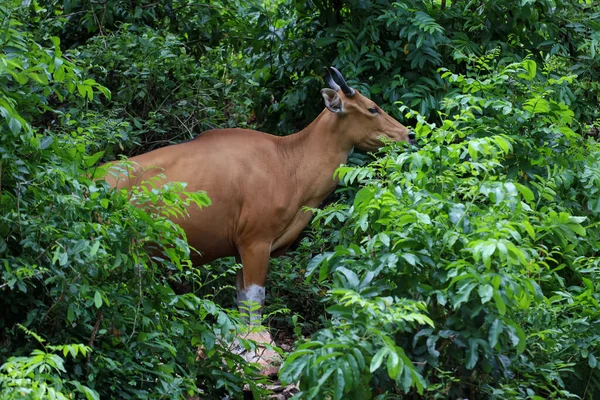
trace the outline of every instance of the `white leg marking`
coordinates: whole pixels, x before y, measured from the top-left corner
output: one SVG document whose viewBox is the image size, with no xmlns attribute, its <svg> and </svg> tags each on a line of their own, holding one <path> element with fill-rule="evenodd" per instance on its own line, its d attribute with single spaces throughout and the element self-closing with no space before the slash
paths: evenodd
<svg viewBox="0 0 600 400">
<path fill-rule="evenodd" d="M 261 305 L 265 304 L 264 303 L 265 297 L 265 288 L 261 286 L 255 284 L 251 284 L 245 291 L 246 296 L 246 300 L 247 300 L 258 303 Z"/>
<path fill-rule="evenodd" d="M 248 316 L 251 323 L 256 323 L 260 324 L 262 306 L 264 305 L 265 295 L 265 288 L 255 284 L 251 284 L 248 288 L 244 289 L 238 288 L 237 299 L 238 306 L 240 310 L 249 314 Z M 259 309 L 253 311 L 257 303 L 260 305 Z"/>
</svg>

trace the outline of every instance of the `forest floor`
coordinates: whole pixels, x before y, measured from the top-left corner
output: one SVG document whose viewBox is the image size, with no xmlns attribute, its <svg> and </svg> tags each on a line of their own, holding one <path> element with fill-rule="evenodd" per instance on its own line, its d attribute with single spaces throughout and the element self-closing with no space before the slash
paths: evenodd
<svg viewBox="0 0 600 400">
<path fill-rule="evenodd" d="M 262 371 L 269 381 L 265 388 L 274 393 L 267 398 L 274 400 L 283 400 L 291 398 L 294 394 L 298 392 L 298 388 L 296 384 L 286 385 L 288 386 L 282 385 L 278 378 L 278 374 L 280 365 L 269 365 Z M 273 344 L 281 349 L 285 353 L 289 353 L 293 352 L 295 340 L 291 334 L 291 333 L 285 330 L 278 330 L 273 339 Z M 249 388 L 245 388 L 245 395 L 248 399 L 252 399 L 252 394 L 249 390 Z"/>
</svg>

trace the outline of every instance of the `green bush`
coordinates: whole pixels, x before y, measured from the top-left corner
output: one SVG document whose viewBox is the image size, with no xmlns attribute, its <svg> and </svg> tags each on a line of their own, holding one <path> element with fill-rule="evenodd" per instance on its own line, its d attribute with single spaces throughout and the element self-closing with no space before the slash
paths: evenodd
<svg viewBox="0 0 600 400">
<path fill-rule="evenodd" d="M 98 393 L 76 381 L 63 382 L 59 374 L 66 372 L 64 358 L 53 352 L 62 352 L 64 357 L 68 355 L 76 359 L 80 355 L 84 357 L 92 350 L 87 346 L 77 344 L 56 346 L 50 345 L 44 345 L 45 340 L 34 333 L 20 326 L 25 332 L 34 337 L 43 348 L 43 350 L 35 349 L 29 357 L 11 357 L 0 368 L 0 391 L 5 399 L 40 398 L 50 398 L 63 399 L 72 398 L 78 392 L 84 394 L 88 400 L 99 399 Z M 74 388 L 69 391 L 69 387 Z"/>
<path fill-rule="evenodd" d="M 156 191 L 138 188 L 130 192 L 111 190 L 104 181 L 91 179 L 103 151 L 96 151 L 105 130 L 97 128 L 106 120 L 95 121 L 99 114 L 86 112 L 87 107 L 101 107 L 99 95 L 110 98 L 109 90 L 87 77 L 80 65 L 63 57 L 56 37 L 49 38 L 53 47 L 44 47 L 34 41 L 17 20 L 19 10 L 1 8 L 3 25 L 0 40 L 0 115 L 2 179 L 0 237 L 0 330 L 1 398 L 24 393 L 32 397 L 49 395 L 66 396 L 78 391 L 92 397 L 144 398 L 177 397 L 198 393 L 209 396 L 222 392 L 240 394 L 244 383 L 248 382 L 254 392 L 261 393 L 256 381 L 246 381 L 257 371 L 240 357 L 231 352 L 231 341 L 241 328 L 236 316 L 224 311 L 208 297 L 201 298 L 191 294 L 177 295 L 169 282 L 192 274 L 185 233 L 167 217 L 185 214 L 185 205 L 205 207 L 211 203 L 204 193 L 186 193 L 185 184 L 175 183 Z M 41 351 L 38 344 L 27 342 L 18 328 L 20 323 L 29 331 L 42 333 L 49 344 Z M 58 101 L 65 103 L 89 124 L 84 128 L 63 109 L 51 107 Z M 52 351 L 71 351 L 74 357 L 67 363 Z M 41 128 L 39 124 L 45 117 L 53 120 L 49 127 Z M 77 357 L 78 348 L 86 357 Z M 196 352 L 203 345 L 201 358 Z M 61 348 L 60 343 L 75 343 Z"/>
<path fill-rule="evenodd" d="M 600 211 L 598 205 L 600 145 L 577 134 L 573 113 L 558 97 L 563 87 L 573 81 L 573 76 L 555 80 L 537 72 L 536 63 L 530 60 L 509 64 L 495 61 L 493 56 L 474 60 L 477 78 L 440 71 L 449 84 L 459 89 L 443 101 L 442 123 L 435 126 L 413 111 L 407 112 L 420 120 L 416 127 L 420 147 L 408 149 L 402 144 L 390 145 L 381 158 L 364 167 L 341 167 L 337 173 L 346 185 L 360 184 L 351 203 L 342 203 L 319 212 L 314 223 L 339 232 L 337 247 L 314 258 L 308 272 L 322 281 L 333 275 L 328 296 L 330 323 L 287 358 L 280 375 L 287 383 L 300 379 L 304 398 L 319 398 L 326 392 L 334 398 L 366 398 L 378 393 L 404 393 L 431 398 L 543 398 L 592 397 L 600 388 L 597 360 L 600 336 L 598 234 Z"/>
<path fill-rule="evenodd" d="M 318 97 L 324 65 L 337 65 L 352 84 L 418 133 L 419 147 L 390 143 L 378 159 L 356 152 L 338 173 L 343 183 L 332 205 L 317 214 L 312 230 L 289 257 L 273 262 L 267 297 L 267 323 L 298 339 L 297 348 L 284 364 L 280 378 L 289 382 L 300 380 L 301 398 L 565 398 L 575 396 L 591 399 L 600 389 L 598 370 L 598 215 L 600 211 L 600 152 L 593 138 L 600 120 L 600 17 L 592 0 L 485 1 L 360 1 L 243 0 L 200 2 L 182 0 L 148 1 L 12 0 L 0 6 L 0 384 L 0 396 L 113 397 L 119 398 L 240 396 L 246 383 L 257 396 L 264 395 L 253 375 L 257 371 L 231 352 L 231 340 L 242 328 L 233 309 L 233 274 L 240 267 L 229 259 L 195 270 L 190 264 L 185 235 L 167 216 L 184 213 L 183 204 L 209 206 L 204 193 L 186 193 L 184 184 L 174 184 L 159 191 L 114 192 L 101 180 L 92 180 L 99 162 L 185 140 L 213 127 L 255 127 L 279 135 L 303 129 L 323 109 Z M 130 199 L 155 206 L 135 208 Z"/>
<path fill-rule="evenodd" d="M 123 25 L 119 31 L 107 36 L 91 38 L 86 45 L 70 52 L 72 56 L 89 66 L 89 74 L 110 89 L 113 95 L 111 103 L 107 107 L 110 116 L 126 121 L 133 128 L 131 133 L 119 142 L 120 147 L 130 146 L 135 141 L 137 145 L 134 152 L 142 152 L 166 145 L 188 140 L 209 129 L 231 127 L 246 127 L 251 125 L 250 108 L 251 104 L 245 94 L 255 86 L 248 82 L 235 65 L 228 65 L 230 59 L 225 49 L 211 50 L 198 59 L 192 56 L 184 42 L 176 35 L 164 34 L 151 29 L 127 25 Z"/>
</svg>

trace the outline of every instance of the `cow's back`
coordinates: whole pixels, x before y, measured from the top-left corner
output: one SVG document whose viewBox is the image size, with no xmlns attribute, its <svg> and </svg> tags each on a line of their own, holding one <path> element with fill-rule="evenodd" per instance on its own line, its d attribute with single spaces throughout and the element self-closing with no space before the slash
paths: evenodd
<svg viewBox="0 0 600 400">
<path fill-rule="evenodd" d="M 201 210 L 192 205 L 188 209 L 189 217 L 174 220 L 185 230 L 190 245 L 202 253 L 202 257 L 195 257 L 195 263 L 207 262 L 220 257 L 237 255 L 237 241 L 242 240 L 244 235 L 261 234 L 260 229 L 268 229 L 269 219 L 267 213 L 286 200 L 280 196 L 285 192 L 286 178 L 277 158 L 276 143 L 277 137 L 256 131 L 241 129 L 224 129 L 208 131 L 190 141 L 162 148 L 131 158 L 137 171 L 128 177 L 121 176 L 119 182 L 107 175 L 107 181 L 113 186 L 122 188 L 140 184 L 158 174 L 166 175 L 160 182 L 178 181 L 187 183 L 186 192 L 205 190 L 213 205 Z"/>
</svg>

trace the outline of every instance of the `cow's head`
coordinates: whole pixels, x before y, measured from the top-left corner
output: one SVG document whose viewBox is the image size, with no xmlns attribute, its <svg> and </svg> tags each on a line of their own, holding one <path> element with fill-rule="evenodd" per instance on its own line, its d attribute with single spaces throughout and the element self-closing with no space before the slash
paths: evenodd
<svg viewBox="0 0 600 400">
<path fill-rule="evenodd" d="M 371 100 L 362 95 L 356 90 L 348 86 L 341 73 L 334 67 L 326 68 L 326 81 L 330 87 L 321 90 L 326 108 L 331 112 L 336 114 L 339 119 L 339 123 L 344 126 L 344 133 L 354 146 L 364 151 L 375 151 L 383 145 L 380 139 L 382 137 L 395 141 L 414 142 L 414 133 L 390 116 Z"/>
</svg>

